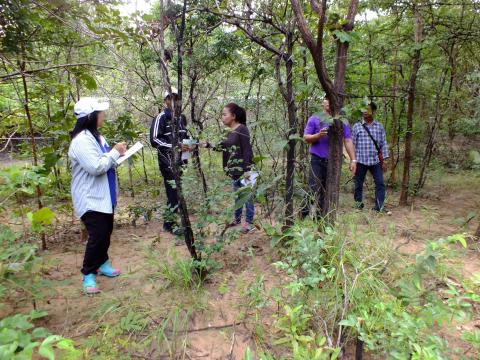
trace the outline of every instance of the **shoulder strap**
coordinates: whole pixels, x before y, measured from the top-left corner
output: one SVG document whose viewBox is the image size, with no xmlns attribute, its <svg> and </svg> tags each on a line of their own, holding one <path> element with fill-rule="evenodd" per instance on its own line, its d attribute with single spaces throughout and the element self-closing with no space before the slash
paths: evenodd
<svg viewBox="0 0 480 360">
<path fill-rule="evenodd" d="M 381 150 L 378 144 L 374 138 L 373 137 L 370 131 L 366 125 L 365 123 L 361 123 L 363 128 L 364 128 L 367 133 L 373 142 L 376 149 L 378 153 L 381 153 Z"/>
</svg>

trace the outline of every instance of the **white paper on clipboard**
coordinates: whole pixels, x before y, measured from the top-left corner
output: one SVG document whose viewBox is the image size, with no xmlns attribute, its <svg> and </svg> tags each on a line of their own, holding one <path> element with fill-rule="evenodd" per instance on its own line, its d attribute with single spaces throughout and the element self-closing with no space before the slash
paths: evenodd
<svg viewBox="0 0 480 360">
<path fill-rule="evenodd" d="M 252 186 L 256 183 L 256 179 L 258 178 L 259 174 L 259 173 L 255 171 L 251 171 L 249 177 L 249 178 L 247 181 L 245 178 L 241 180 L 241 184 L 245 186 L 247 185 Z"/>
<path fill-rule="evenodd" d="M 191 156 L 191 153 L 188 151 L 183 151 L 181 154 L 181 160 L 184 161 L 189 160 Z"/>
<path fill-rule="evenodd" d="M 118 166 L 137 152 L 143 147 L 143 144 L 140 142 L 136 142 L 133 146 L 129 148 L 123 156 L 121 156 L 116 162 Z"/>
</svg>

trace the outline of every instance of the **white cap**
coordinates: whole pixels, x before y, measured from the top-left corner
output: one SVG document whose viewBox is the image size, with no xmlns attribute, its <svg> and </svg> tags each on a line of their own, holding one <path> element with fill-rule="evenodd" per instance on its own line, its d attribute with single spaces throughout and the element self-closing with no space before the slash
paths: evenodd
<svg viewBox="0 0 480 360">
<path fill-rule="evenodd" d="M 89 97 L 82 97 L 74 106 L 74 113 L 77 119 L 84 117 L 96 111 L 106 111 L 109 107 L 109 102 L 101 102 L 95 98 Z"/>
</svg>

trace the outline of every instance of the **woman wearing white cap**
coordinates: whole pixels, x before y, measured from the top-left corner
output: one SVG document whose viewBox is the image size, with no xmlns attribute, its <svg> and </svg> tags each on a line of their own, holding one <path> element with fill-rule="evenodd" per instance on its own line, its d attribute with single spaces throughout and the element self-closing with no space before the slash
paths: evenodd
<svg viewBox="0 0 480 360">
<path fill-rule="evenodd" d="M 108 259 L 108 251 L 113 225 L 113 215 L 116 204 L 117 194 L 117 187 L 115 171 L 116 160 L 126 152 L 126 143 L 118 143 L 111 149 L 98 130 L 104 123 L 105 115 L 104 111 L 110 106 L 107 102 L 100 102 L 93 98 L 82 98 L 73 106 L 77 122 L 71 134 L 72 139 L 68 153 L 71 163 L 72 178 L 71 193 L 75 212 L 85 225 L 89 235 L 82 268 L 83 280 L 83 289 L 88 295 L 100 292 L 96 283 L 96 273 L 110 277 L 118 276 L 120 271 L 112 267 Z"/>
</svg>

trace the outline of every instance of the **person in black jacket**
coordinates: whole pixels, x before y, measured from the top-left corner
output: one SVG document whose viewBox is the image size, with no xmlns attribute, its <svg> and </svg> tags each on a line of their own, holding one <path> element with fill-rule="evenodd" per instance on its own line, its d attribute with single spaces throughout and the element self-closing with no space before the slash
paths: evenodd
<svg viewBox="0 0 480 360">
<path fill-rule="evenodd" d="M 245 186 L 241 180 L 249 178 L 253 160 L 253 154 L 249 131 L 246 125 L 246 113 L 245 109 L 234 103 L 229 103 L 224 108 L 222 112 L 222 122 L 229 130 L 227 137 L 221 143 L 214 147 L 214 149 L 222 151 L 223 159 L 223 166 L 228 176 L 232 178 L 234 192 Z M 253 224 L 254 218 L 254 204 L 251 195 L 247 200 L 244 205 L 246 209 L 246 223 L 242 229 L 242 233 L 248 233 L 256 230 Z M 242 201 L 240 195 L 236 200 L 236 207 L 233 221 L 228 225 L 233 226 L 241 224 L 242 213 L 243 209 Z M 207 142 L 202 145 L 208 148 L 213 147 Z"/>
<path fill-rule="evenodd" d="M 178 94 L 172 93 L 172 96 L 167 95 L 164 100 L 164 110 L 153 119 L 150 130 L 150 144 L 158 150 L 158 162 L 160 171 L 163 176 L 167 199 L 167 208 L 164 214 L 164 220 L 163 229 L 176 235 L 182 235 L 182 230 L 176 225 L 175 218 L 178 207 L 178 199 L 177 192 L 173 183 L 174 179 L 172 167 L 176 165 L 180 167 L 187 162 L 182 160 L 177 164 L 173 164 L 173 153 L 172 149 L 173 139 L 172 131 L 173 106 L 173 101 L 179 101 Z M 188 152 L 187 147 L 182 143 L 184 139 L 188 139 L 186 117 L 182 114 L 176 121 L 178 148 Z"/>
</svg>

